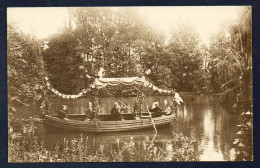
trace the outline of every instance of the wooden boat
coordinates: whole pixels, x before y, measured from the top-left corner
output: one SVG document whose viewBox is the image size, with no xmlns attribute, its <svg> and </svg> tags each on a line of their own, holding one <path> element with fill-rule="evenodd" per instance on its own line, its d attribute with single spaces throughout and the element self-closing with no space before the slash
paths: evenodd
<svg viewBox="0 0 260 168">
<path fill-rule="evenodd" d="M 155 126 L 153 125 L 158 126 L 169 124 L 175 120 L 176 119 L 174 114 L 170 114 L 172 115 L 163 115 L 159 117 L 155 117 L 151 118 L 150 117 L 138 119 L 137 121 L 136 119 L 117 121 L 101 121 L 97 120 L 91 121 L 85 121 L 76 119 L 74 118 L 79 118 L 82 116 L 80 115 L 68 115 L 68 119 L 67 120 L 58 118 L 58 117 L 47 115 L 45 117 L 45 123 L 49 126 L 59 128 L 63 130 L 70 130 L 87 132 L 96 133 L 117 132 L 136 130 L 144 129 L 148 128 L 152 128 Z"/>
<path fill-rule="evenodd" d="M 155 130 L 157 126 L 165 125 L 170 123 L 176 119 L 174 114 L 167 115 L 163 115 L 159 117 L 152 117 L 149 110 L 147 106 L 148 112 L 142 112 L 140 120 L 135 119 L 133 113 L 121 114 L 125 120 L 115 121 L 109 121 L 110 115 L 97 115 L 98 120 L 90 121 L 84 121 L 87 115 L 67 115 L 67 119 L 61 119 L 57 117 L 48 115 L 45 116 L 45 121 L 46 125 L 48 125 L 52 127 L 56 127 L 65 130 L 71 130 L 89 132 L 95 133 L 116 132 L 129 131 L 134 130 L 138 130 L 148 128 L 155 128 Z M 92 89 L 98 90 L 110 85 L 110 86 L 125 85 L 140 85 L 144 87 L 149 87 L 160 92 L 169 93 L 175 93 L 175 91 L 163 90 L 156 87 L 153 84 L 146 80 L 144 76 L 141 78 L 137 77 L 117 78 L 107 78 L 99 77 L 101 78 L 96 78 L 94 82 L 90 85 Z M 71 97 L 70 95 L 65 97 Z M 146 113 L 146 116 L 143 115 Z"/>
</svg>

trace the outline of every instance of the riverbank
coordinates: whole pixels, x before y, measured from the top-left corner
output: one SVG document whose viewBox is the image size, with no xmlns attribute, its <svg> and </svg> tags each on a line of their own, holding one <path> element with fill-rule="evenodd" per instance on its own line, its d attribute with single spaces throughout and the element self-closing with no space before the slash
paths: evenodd
<svg viewBox="0 0 260 168">
<path fill-rule="evenodd" d="M 160 144 L 165 149 L 166 144 L 174 138 L 172 132 L 182 134 L 190 139 L 193 138 L 196 140 L 195 144 L 195 150 L 198 152 L 200 161 L 211 161 L 216 159 L 220 161 L 229 161 L 233 159 L 230 155 L 230 151 L 233 147 L 234 139 L 238 138 L 237 131 L 237 125 L 239 125 L 239 115 L 228 111 L 222 107 L 218 100 L 218 96 L 198 95 L 189 95 L 182 94 L 182 98 L 185 101 L 184 106 L 177 107 L 176 116 L 178 119 L 178 124 L 176 125 L 171 124 L 170 126 L 158 129 L 158 134 L 156 140 L 156 145 Z M 124 142 L 129 143 L 131 136 L 136 144 L 141 144 L 146 139 L 146 135 L 151 140 L 154 134 L 153 128 L 152 130 L 118 133 L 114 134 L 94 135 L 83 133 L 84 142 L 88 136 L 88 149 L 97 150 L 100 145 L 103 145 L 107 149 L 106 151 L 110 150 L 111 146 L 115 145 L 116 138 L 123 144 Z M 34 121 L 35 127 L 38 127 L 34 134 L 37 138 L 37 143 L 44 142 L 44 147 L 50 151 L 55 147 L 57 142 L 63 142 L 64 138 L 70 142 L 75 138 L 79 140 L 81 137 L 80 132 L 72 132 L 53 130 L 52 131 L 45 129 L 44 125 Z M 60 107 L 61 104 L 67 104 L 71 112 L 80 113 L 90 99 L 82 98 L 71 101 L 71 100 L 56 99 L 53 103 L 53 108 Z M 108 112 L 112 104 L 119 99 L 128 105 L 132 109 L 133 98 L 112 97 L 110 98 L 100 98 L 101 107 L 104 107 Z M 157 100 L 164 109 L 164 100 L 171 100 L 171 97 L 167 96 L 146 96 L 146 104 L 150 104 Z M 19 119 L 18 114 L 22 118 L 27 119 L 34 114 L 34 108 L 30 110 L 30 107 L 25 107 L 24 109 L 20 108 L 14 118 Z M 22 124 L 14 126 L 14 129 L 22 128 Z M 218 158 L 209 158 L 208 155 L 218 156 Z"/>
<path fill-rule="evenodd" d="M 20 130 L 16 130 L 11 126 L 9 126 L 8 137 L 8 161 L 13 163 L 20 162 L 150 162 L 173 161 L 198 161 L 199 157 L 197 152 L 195 152 L 195 140 L 187 137 L 182 134 L 172 133 L 174 138 L 169 141 L 160 141 L 155 138 L 155 140 L 147 136 L 143 141 L 135 141 L 134 137 L 130 137 L 128 141 L 122 141 L 118 138 L 114 139 L 113 143 L 107 144 L 101 144 L 93 146 L 89 140 L 88 136 L 84 139 L 81 133 L 80 139 L 75 137 L 71 140 L 64 138 L 63 141 L 56 141 L 54 146 L 47 146 L 45 142 L 37 140 L 37 127 L 35 126 L 35 122 L 41 122 L 34 119 L 30 119 L 22 121 L 22 126 Z"/>
</svg>

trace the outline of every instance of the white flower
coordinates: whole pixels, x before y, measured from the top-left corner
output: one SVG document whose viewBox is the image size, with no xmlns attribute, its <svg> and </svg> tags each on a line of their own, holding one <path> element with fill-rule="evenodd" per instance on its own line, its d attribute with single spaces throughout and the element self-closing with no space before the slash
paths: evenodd
<svg viewBox="0 0 260 168">
<path fill-rule="evenodd" d="M 241 147 L 245 147 L 243 146 L 245 145 L 240 142 L 238 146 Z"/>
<path fill-rule="evenodd" d="M 235 142 L 234 140 L 233 144 L 237 144 L 239 141 L 239 139 L 235 139 Z"/>
<path fill-rule="evenodd" d="M 248 123 L 247 121 L 247 125 L 250 126 L 253 124 L 249 121 Z"/>
<path fill-rule="evenodd" d="M 252 113 L 248 111 L 249 112 L 244 113 L 247 115 L 250 115 Z"/>
<path fill-rule="evenodd" d="M 241 135 L 242 133 L 243 132 L 239 131 L 235 134 Z"/>
<path fill-rule="evenodd" d="M 119 143 L 119 139 L 116 139 L 116 143 L 120 144 Z"/>
</svg>

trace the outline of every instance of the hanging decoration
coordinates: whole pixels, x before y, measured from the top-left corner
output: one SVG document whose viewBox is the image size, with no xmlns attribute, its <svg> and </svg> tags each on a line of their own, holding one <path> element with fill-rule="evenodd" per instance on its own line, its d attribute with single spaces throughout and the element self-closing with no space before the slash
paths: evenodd
<svg viewBox="0 0 260 168">
<path fill-rule="evenodd" d="M 175 93 L 175 91 L 171 90 L 167 90 L 159 88 L 151 83 L 152 82 L 147 81 L 144 76 L 142 78 L 136 77 L 118 78 L 96 78 L 94 82 L 90 85 L 90 87 L 86 89 L 84 89 L 79 93 L 75 95 L 69 95 L 61 93 L 57 90 L 52 87 L 49 81 L 48 77 L 45 77 L 46 83 L 46 85 L 50 91 L 51 91 L 56 95 L 65 99 L 76 99 L 91 91 L 91 89 L 98 88 L 96 89 L 100 89 L 107 86 L 108 85 L 115 86 L 120 84 L 127 85 L 135 85 L 133 84 L 140 85 L 153 89 L 154 91 L 158 91 L 160 93 L 166 93 L 170 94 L 171 93 Z"/>
<path fill-rule="evenodd" d="M 65 99 L 76 99 L 82 96 L 87 93 L 91 90 L 91 87 L 87 89 L 83 89 L 80 93 L 73 95 L 69 95 L 61 93 L 57 90 L 53 88 L 49 82 L 49 81 L 48 77 L 45 77 L 46 83 L 47 88 L 57 96 Z"/>
</svg>

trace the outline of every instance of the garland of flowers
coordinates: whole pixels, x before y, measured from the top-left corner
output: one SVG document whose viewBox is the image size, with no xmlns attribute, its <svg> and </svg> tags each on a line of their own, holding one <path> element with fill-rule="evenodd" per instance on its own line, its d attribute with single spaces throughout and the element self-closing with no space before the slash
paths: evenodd
<svg viewBox="0 0 260 168">
<path fill-rule="evenodd" d="M 65 99 L 76 99 L 91 91 L 91 90 L 93 87 L 93 85 L 89 86 L 91 87 L 87 89 L 83 89 L 80 93 L 72 95 L 64 94 L 60 92 L 54 88 L 52 86 L 49 82 L 49 81 L 48 77 L 45 77 L 46 83 L 47 88 L 57 96 Z"/>
<path fill-rule="evenodd" d="M 77 94 L 72 95 L 64 94 L 60 92 L 54 88 L 52 86 L 49 81 L 49 78 L 47 77 L 45 77 L 46 83 L 47 88 L 57 96 L 65 99 L 76 99 L 91 91 L 91 89 L 95 88 L 95 87 L 94 83 L 90 85 L 90 87 L 86 89 L 84 89 L 80 92 Z M 174 93 L 174 91 L 172 90 L 167 90 L 159 88 L 158 87 L 154 85 L 150 82 L 146 80 L 145 81 L 143 86 L 146 87 L 148 87 L 154 90 L 154 91 L 158 91 L 160 93 L 166 93 L 171 94 L 169 93 Z"/>
<path fill-rule="evenodd" d="M 172 90 L 167 90 L 159 88 L 148 81 L 146 81 L 147 83 L 143 86 L 151 88 L 155 91 L 158 91 L 160 93 L 170 93 L 168 94 L 173 93 L 175 92 Z"/>
</svg>

